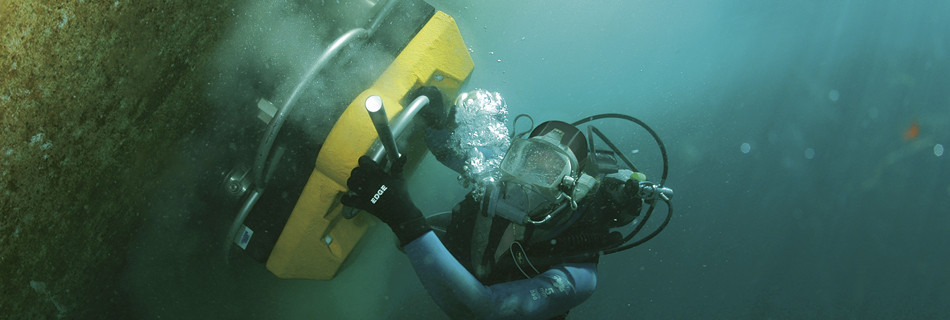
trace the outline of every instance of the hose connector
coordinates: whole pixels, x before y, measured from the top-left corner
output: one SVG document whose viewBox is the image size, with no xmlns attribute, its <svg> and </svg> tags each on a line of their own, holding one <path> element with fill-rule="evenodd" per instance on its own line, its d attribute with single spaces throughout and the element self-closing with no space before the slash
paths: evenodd
<svg viewBox="0 0 950 320">
<path fill-rule="evenodd" d="M 656 185 L 651 182 L 646 181 L 639 182 L 638 196 L 643 200 L 654 200 L 660 198 L 666 201 L 670 201 L 674 194 L 673 189 L 663 186 Z"/>
</svg>

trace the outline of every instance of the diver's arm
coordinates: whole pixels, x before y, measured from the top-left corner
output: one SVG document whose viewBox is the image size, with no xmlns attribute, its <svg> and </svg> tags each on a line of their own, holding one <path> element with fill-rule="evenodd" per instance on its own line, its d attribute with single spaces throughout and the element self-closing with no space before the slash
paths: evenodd
<svg viewBox="0 0 950 320">
<path fill-rule="evenodd" d="M 469 317 L 474 316 L 481 319 L 546 319 L 562 314 L 590 297 L 596 286 L 596 263 L 573 263 L 557 265 L 534 278 L 503 283 L 490 286 L 483 285 L 460 264 L 448 251 L 434 233 L 429 232 L 403 247 L 422 283 L 439 306 L 451 317 Z"/>
</svg>

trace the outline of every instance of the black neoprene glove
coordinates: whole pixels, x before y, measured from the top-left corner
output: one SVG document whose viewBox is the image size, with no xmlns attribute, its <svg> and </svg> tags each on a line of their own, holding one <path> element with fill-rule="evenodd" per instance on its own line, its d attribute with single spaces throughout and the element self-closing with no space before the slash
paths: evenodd
<svg viewBox="0 0 950 320">
<path fill-rule="evenodd" d="M 347 183 L 350 193 L 342 197 L 341 202 L 345 205 L 361 209 L 372 214 L 388 225 L 399 239 L 402 247 L 431 230 L 421 212 L 410 199 L 402 173 L 406 160 L 404 156 L 396 160 L 388 173 L 368 156 L 361 156 L 358 161 L 358 167 L 353 169 Z"/>
<path fill-rule="evenodd" d="M 444 104 L 442 94 L 438 88 L 431 86 L 425 86 L 417 89 L 409 96 L 416 97 L 424 95 L 428 97 L 430 101 L 420 112 L 419 116 L 428 127 L 441 130 L 452 129 L 456 126 L 455 117 L 456 108 L 453 106 L 447 109 Z"/>
</svg>

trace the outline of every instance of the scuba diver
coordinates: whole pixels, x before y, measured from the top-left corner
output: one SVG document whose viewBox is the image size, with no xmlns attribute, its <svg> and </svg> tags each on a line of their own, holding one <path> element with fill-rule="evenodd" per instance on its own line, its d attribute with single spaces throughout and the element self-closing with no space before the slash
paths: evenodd
<svg viewBox="0 0 950 320">
<path fill-rule="evenodd" d="M 364 210 L 377 217 L 392 229 L 423 285 L 442 310 L 452 318 L 503 319 L 565 319 L 569 311 L 590 297 L 597 285 L 597 263 L 601 255 L 624 250 L 644 242 L 659 233 L 669 220 L 669 216 L 656 231 L 632 244 L 626 244 L 644 224 L 658 199 L 668 203 L 673 190 L 638 179 L 632 170 L 620 169 L 615 152 L 593 149 L 593 141 L 574 125 L 559 121 L 547 121 L 533 128 L 527 136 L 513 137 L 498 166 L 499 178 L 470 193 L 447 214 L 425 217 L 411 200 L 402 171 L 407 159 L 403 156 L 391 162 L 389 169 L 366 156 L 361 157 L 347 182 L 351 192 L 342 198 L 342 204 Z M 454 119 L 461 99 L 447 112 L 442 111 L 441 94 L 423 91 L 434 103 L 423 110 L 421 115 L 427 125 L 427 139 L 430 149 L 439 161 L 460 173 L 464 171 L 459 153 L 447 149 L 448 132 L 458 129 Z M 624 236 L 614 229 L 629 225 L 639 216 L 645 202 L 650 203 L 650 209 L 631 234 Z M 598 132 L 612 148 L 617 149 Z"/>
</svg>

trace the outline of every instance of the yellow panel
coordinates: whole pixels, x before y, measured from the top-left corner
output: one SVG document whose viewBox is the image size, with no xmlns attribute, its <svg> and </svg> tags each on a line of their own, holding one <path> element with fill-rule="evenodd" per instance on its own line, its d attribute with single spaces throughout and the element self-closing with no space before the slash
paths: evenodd
<svg viewBox="0 0 950 320">
<path fill-rule="evenodd" d="M 301 277 L 315 279 L 331 279 L 336 270 L 368 227 L 368 222 L 365 216 L 361 215 L 354 218 L 341 225 L 337 223 L 331 227 L 339 218 L 340 204 L 331 200 L 346 190 L 318 171 L 314 171 L 303 191 L 278 241 L 280 245 L 275 247 L 267 262 L 267 267 L 280 277 Z M 317 266 L 328 266 L 333 268 L 325 267 L 317 273 Z"/>
<path fill-rule="evenodd" d="M 366 154 L 377 136 L 363 103 L 369 95 L 380 95 L 390 119 L 404 108 L 400 103 L 413 90 L 421 86 L 434 86 L 442 90 L 444 101 L 449 102 L 457 95 L 459 88 L 472 71 L 474 65 L 453 18 L 442 12 L 436 12 L 371 87 L 359 95 L 345 110 L 329 134 L 316 160 L 316 166 L 267 262 L 267 268 L 280 278 L 332 279 L 345 259 L 365 233 L 371 220 L 363 213 L 352 219 L 345 219 L 340 216 L 339 196 L 346 191 L 345 182 L 360 156 Z M 413 148 L 408 161 L 418 162 L 425 148 Z"/>
<path fill-rule="evenodd" d="M 365 99 L 371 95 L 378 95 L 382 97 L 387 114 L 392 119 L 403 107 L 399 102 L 413 89 L 426 85 L 438 87 L 443 93 L 445 102 L 453 101 L 458 92 L 459 86 L 468 77 L 474 66 L 473 62 L 457 28 L 454 19 L 440 11 L 435 14 L 370 88 L 362 93 L 350 104 L 326 139 L 324 147 L 317 159 L 316 169 L 324 172 L 333 180 L 344 186 L 351 169 L 356 166 L 357 156 L 365 153 L 376 139 L 376 134 L 364 106 Z M 342 146 L 325 152 L 327 145 Z"/>
</svg>

